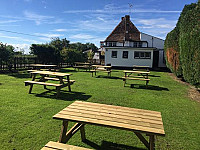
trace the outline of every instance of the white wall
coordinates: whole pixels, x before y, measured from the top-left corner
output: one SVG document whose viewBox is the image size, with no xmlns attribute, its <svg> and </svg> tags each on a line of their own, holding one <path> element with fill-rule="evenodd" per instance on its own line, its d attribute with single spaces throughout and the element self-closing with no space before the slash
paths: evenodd
<svg viewBox="0 0 200 150">
<path fill-rule="evenodd" d="M 107 64 L 111 64 L 111 66 L 116 66 L 129 67 L 133 67 L 133 65 L 150 66 L 152 69 L 153 59 L 153 49 L 151 48 L 146 49 L 138 48 L 106 48 L 105 55 L 105 65 Z M 134 51 L 151 52 L 151 59 L 134 59 Z M 128 59 L 126 58 L 122 58 L 123 52 L 124 51 L 128 51 Z M 113 58 L 111 57 L 112 51 L 117 51 L 117 58 Z"/>
<path fill-rule="evenodd" d="M 164 49 L 164 40 L 157 38 L 147 34 L 143 33 L 141 33 L 141 41 L 147 41 L 148 43 L 148 47 L 156 47 L 158 49 Z"/>
</svg>

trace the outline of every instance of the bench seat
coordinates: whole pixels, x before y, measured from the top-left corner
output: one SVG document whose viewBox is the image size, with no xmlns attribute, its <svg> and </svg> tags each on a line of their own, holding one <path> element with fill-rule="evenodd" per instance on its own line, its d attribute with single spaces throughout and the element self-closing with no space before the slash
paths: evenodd
<svg viewBox="0 0 200 150">
<path fill-rule="evenodd" d="M 27 72 L 30 72 L 28 73 L 32 72 L 39 71 L 37 70 L 27 70 Z"/>
<path fill-rule="evenodd" d="M 91 149 L 80 147 L 66 144 L 55 142 L 50 141 L 40 150 L 91 150 Z"/>
<path fill-rule="evenodd" d="M 23 81 L 25 82 L 25 86 L 27 86 L 31 84 L 36 84 L 50 86 L 60 87 L 63 85 L 61 84 L 48 83 L 44 82 L 32 81 Z"/>
<path fill-rule="evenodd" d="M 123 77 L 122 78 L 124 82 L 124 86 L 125 88 L 126 80 L 135 80 L 146 81 L 146 88 L 148 84 L 150 80 L 151 79 L 141 78 L 142 77 L 137 78 Z"/>
<path fill-rule="evenodd" d="M 122 79 L 129 80 L 137 80 L 150 81 L 150 79 L 140 78 L 142 77 L 136 78 L 124 77 L 122 77 Z"/>
</svg>

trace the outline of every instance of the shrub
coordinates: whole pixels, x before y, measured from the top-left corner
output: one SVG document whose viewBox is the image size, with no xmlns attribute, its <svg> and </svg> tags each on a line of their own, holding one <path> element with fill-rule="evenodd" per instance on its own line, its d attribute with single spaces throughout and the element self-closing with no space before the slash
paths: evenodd
<svg viewBox="0 0 200 150">
<path fill-rule="evenodd" d="M 200 86 L 200 1 L 197 3 L 185 6 L 180 16 L 176 26 L 167 36 L 165 41 L 165 45 L 166 59 L 168 68 L 178 76 L 183 76 L 184 80 L 196 86 Z"/>
</svg>

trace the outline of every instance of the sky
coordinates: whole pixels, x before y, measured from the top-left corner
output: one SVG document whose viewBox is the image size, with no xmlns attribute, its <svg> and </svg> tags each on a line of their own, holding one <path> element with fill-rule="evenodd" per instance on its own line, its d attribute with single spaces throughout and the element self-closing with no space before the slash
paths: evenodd
<svg viewBox="0 0 200 150">
<path fill-rule="evenodd" d="M 185 5 L 197 2 L 197 0 L 124 0 L 1 0 L 0 11 L 0 42 L 6 43 L 14 46 L 16 51 L 23 51 L 27 54 L 30 52 L 29 48 L 31 44 L 41 44 L 50 42 L 53 38 L 58 37 L 61 39 L 65 38 L 72 43 L 76 42 L 87 43 L 87 42 L 94 43 L 98 48 L 100 42 L 105 40 L 106 38 L 118 24 L 123 16 L 130 15 L 131 20 L 139 30 L 141 32 L 163 39 L 165 39 L 167 33 L 171 31 L 175 26 L 182 10 Z"/>
</svg>

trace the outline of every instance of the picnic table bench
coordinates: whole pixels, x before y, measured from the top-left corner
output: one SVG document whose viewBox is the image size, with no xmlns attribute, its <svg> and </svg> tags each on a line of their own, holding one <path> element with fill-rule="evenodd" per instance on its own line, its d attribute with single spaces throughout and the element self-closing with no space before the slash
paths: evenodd
<svg viewBox="0 0 200 150">
<path fill-rule="evenodd" d="M 102 104 L 87 102 L 80 101 L 76 101 L 53 116 L 54 119 L 62 120 L 62 125 L 61 132 L 59 140 L 60 143 L 66 143 L 79 129 L 81 133 L 81 137 L 82 141 L 86 140 L 85 131 L 84 125 L 88 124 L 107 127 L 125 130 L 131 131 L 135 133 L 135 134 L 146 147 L 151 150 L 154 150 L 155 146 L 155 136 L 165 136 L 161 114 L 160 112 L 140 109 L 126 107 L 110 105 Z M 69 121 L 76 122 L 74 126 L 69 130 L 67 132 L 68 123 Z M 149 138 L 149 142 L 144 136 L 140 133 L 145 133 Z"/>
<path fill-rule="evenodd" d="M 97 71 L 101 71 L 109 74 L 107 75 L 110 76 L 111 76 L 111 66 L 95 65 L 92 65 L 93 70 L 90 70 L 91 74 L 92 72 L 92 76 L 93 78 L 93 74 L 94 72 L 96 77 L 96 73 Z"/>
<path fill-rule="evenodd" d="M 81 147 L 65 144 L 64 144 L 56 142 L 49 141 L 41 150 L 92 150 L 90 149 Z"/>
<path fill-rule="evenodd" d="M 69 77 L 71 74 L 57 72 L 45 71 L 33 71 L 32 73 L 31 71 L 32 77 L 32 81 L 23 81 L 25 82 L 25 86 L 26 86 L 30 85 L 29 94 L 31 93 L 32 89 L 34 84 L 43 85 L 45 90 L 46 88 L 46 86 L 52 86 L 56 87 L 57 94 L 57 98 L 59 96 L 61 88 L 63 88 L 67 86 L 68 86 L 69 91 L 71 91 L 71 86 L 69 85 L 71 85 L 76 81 L 74 80 L 70 80 Z M 47 81 L 50 80 L 59 81 L 59 84 L 55 83 L 49 83 L 45 82 Z M 38 75 L 39 73 L 40 77 L 38 81 L 35 81 L 36 77 L 36 75 Z M 66 80 L 65 78 L 66 76 Z"/>
<path fill-rule="evenodd" d="M 91 63 L 83 62 L 75 62 L 75 66 L 74 64 L 73 68 L 78 69 L 79 72 L 79 69 L 86 69 L 86 71 L 91 69 Z"/>
<path fill-rule="evenodd" d="M 139 71 L 134 71 L 126 70 L 128 71 L 123 71 L 124 75 L 125 74 L 123 78 L 122 76 L 122 78 L 124 82 L 124 87 L 126 83 L 126 80 L 137 80 L 146 81 L 146 86 L 147 86 L 150 80 L 148 77 L 148 76 L 150 73 L 151 72 Z"/>
</svg>

